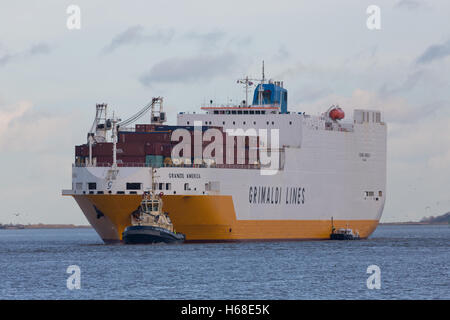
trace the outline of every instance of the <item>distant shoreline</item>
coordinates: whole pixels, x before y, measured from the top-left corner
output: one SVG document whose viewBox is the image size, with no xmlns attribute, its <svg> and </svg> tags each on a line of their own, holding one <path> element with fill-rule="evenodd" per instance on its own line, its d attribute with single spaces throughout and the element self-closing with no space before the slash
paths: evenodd
<svg viewBox="0 0 450 320">
<path fill-rule="evenodd" d="M 39 223 L 41 224 L 30 224 L 26 225 L 16 224 L 10 224 L 0 225 L 0 230 L 9 230 L 28 229 L 80 229 L 91 228 L 93 227 L 89 225 L 85 225 L 63 224 L 45 224 Z"/>
<path fill-rule="evenodd" d="M 0 225 L 0 230 L 7 230 L 30 229 L 92 229 L 92 226 L 88 225 L 61 224 L 27 224 L 29 225 L 12 224 Z M 382 222 L 378 225 L 385 226 L 394 226 L 425 225 L 448 225 L 448 222 L 439 222 L 434 223 L 426 222 Z"/>
<path fill-rule="evenodd" d="M 422 222 L 386 222 L 384 223 L 379 223 L 379 225 L 448 225 L 448 223 L 446 222 L 439 222 L 434 223 Z"/>
</svg>

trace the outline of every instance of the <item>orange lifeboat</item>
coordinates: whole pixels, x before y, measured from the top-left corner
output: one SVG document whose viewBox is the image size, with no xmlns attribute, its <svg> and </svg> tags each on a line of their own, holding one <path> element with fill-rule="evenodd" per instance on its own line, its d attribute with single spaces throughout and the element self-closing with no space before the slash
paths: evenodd
<svg viewBox="0 0 450 320">
<path fill-rule="evenodd" d="M 334 120 L 342 120 L 345 116 L 345 114 L 343 110 L 339 107 L 334 107 L 334 108 L 330 110 L 328 114 L 331 119 Z"/>
</svg>

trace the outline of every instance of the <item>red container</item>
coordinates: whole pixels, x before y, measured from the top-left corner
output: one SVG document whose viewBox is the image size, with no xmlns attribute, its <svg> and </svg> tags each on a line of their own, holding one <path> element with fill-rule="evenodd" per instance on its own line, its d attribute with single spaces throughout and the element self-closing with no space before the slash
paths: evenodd
<svg viewBox="0 0 450 320">
<path fill-rule="evenodd" d="M 126 143 L 118 143 L 117 146 L 117 154 L 120 154 L 124 156 L 145 156 L 145 144 L 140 142 L 128 142 Z"/>
<path fill-rule="evenodd" d="M 127 164 L 127 163 L 131 165 L 132 164 L 136 164 L 145 163 L 145 157 L 131 156 L 117 156 L 117 160 L 119 161 L 120 160 L 123 162 L 121 163 Z"/>
<path fill-rule="evenodd" d="M 92 155 L 95 156 L 108 156 L 112 155 L 113 149 L 113 144 L 111 143 L 97 143 L 92 146 Z M 87 151 L 89 154 L 89 148 L 87 145 Z"/>
<path fill-rule="evenodd" d="M 101 164 L 106 165 L 108 164 L 111 165 L 113 161 L 112 156 L 110 157 L 96 157 L 96 161 L 97 165 Z"/>
<path fill-rule="evenodd" d="M 89 150 L 87 146 L 88 145 L 81 145 L 79 146 L 75 146 L 75 156 L 78 156 L 85 157 L 89 155 Z"/>
</svg>

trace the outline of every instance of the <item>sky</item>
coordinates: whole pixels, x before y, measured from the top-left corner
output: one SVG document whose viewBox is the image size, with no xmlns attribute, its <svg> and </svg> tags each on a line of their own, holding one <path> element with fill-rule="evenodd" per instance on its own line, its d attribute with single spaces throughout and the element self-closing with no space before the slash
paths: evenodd
<svg viewBox="0 0 450 320">
<path fill-rule="evenodd" d="M 53 223 L 88 224 L 74 200 L 61 195 L 61 190 L 71 188 L 71 166 L 74 156 L 74 145 L 85 143 L 94 115 L 96 103 L 106 102 L 123 120 L 133 114 L 155 96 L 163 96 L 170 123 L 175 123 L 177 111 L 197 111 L 204 101 L 226 102 L 243 100 L 243 88 L 236 85 L 236 79 L 246 76 L 260 77 L 261 61 L 265 61 L 266 77 L 283 81 L 289 92 L 289 110 L 316 114 L 323 112 L 332 104 L 339 104 L 349 116 L 357 108 L 381 110 L 388 127 L 387 198 L 381 222 L 420 220 L 423 216 L 440 215 L 450 210 L 450 2 L 446 0 L 423 1 L 419 0 L 260 1 L 83 1 L 79 0 L 15 1 L 0 1 L 0 223 Z M 371 14 L 366 11 L 371 4 L 380 7 L 380 29 L 370 30 L 366 23 Z M 68 29 L 67 20 L 71 18 L 70 4 L 80 7 L 80 29 Z"/>
</svg>

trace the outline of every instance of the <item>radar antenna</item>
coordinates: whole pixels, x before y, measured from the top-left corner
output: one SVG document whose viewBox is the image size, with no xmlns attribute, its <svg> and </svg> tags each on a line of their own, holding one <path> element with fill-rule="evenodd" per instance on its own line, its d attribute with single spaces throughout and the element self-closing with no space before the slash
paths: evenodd
<svg viewBox="0 0 450 320">
<path fill-rule="evenodd" d="M 244 107 L 246 107 L 249 105 L 248 102 L 248 95 L 250 87 L 253 86 L 255 79 L 249 79 L 249 78 L 247 75 L 246 77 L 242 79 L 238 79 L 237 82 L 237 83 L 244 84 L 245 88 L 245 100 Z"/>
</svg>

